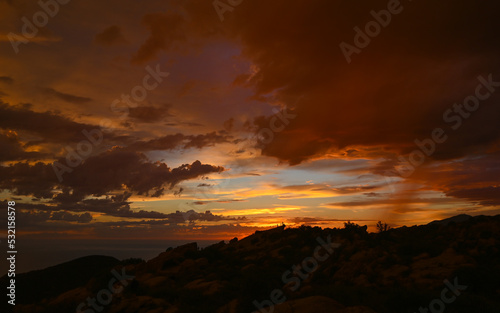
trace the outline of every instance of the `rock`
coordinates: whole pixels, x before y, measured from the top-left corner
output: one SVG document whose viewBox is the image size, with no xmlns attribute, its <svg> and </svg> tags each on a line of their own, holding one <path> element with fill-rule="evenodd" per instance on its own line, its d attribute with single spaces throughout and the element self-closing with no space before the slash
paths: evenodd
<svg viewBox="0 0 500 313">
<path fill-rule="evenodd" d="M 340 312 L 344 308 L 341 304 L 334 300 L 330 298 L 322 296 L 312 296 L 306 298 L 288 301 L 282 304 L 276 306 L 274 312 L 277 313 L 324 313 L 326 312 L 331 313 L 335 313 Z"/>
<path fill-rule="evenodd" d="M 365 306 L 354 306 L 352 307 L 348 307 L 338 312 L 341 313 L 377 313 L 370 308 Z"/>
</svg>

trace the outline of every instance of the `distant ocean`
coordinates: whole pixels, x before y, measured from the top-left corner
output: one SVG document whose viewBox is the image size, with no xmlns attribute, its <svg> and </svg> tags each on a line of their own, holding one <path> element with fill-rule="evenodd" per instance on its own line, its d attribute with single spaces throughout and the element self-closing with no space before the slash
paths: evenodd
<svg viewBox="0 0 500 313">
<path fill-rule="evenodd" d="M 215 243 L 220 242 L 220 240 L 125 240 L 121 239 L 109 240 L 89 240 L 85 239 L 69 240 L 58 240 L 50 242 L 39 240 L 29 241 L 23 241 L 20 237 L 17 243 L 16 268 L 16 273 L 21 273 L 45 268 L 69 261 L 81 257 L 91 255 L 100 255 L 111 256 L 121 260 L 131 258 L 141 258 L 147 261 L 157 256 L 170 247 L 176 247 L 188 243 L 197 242 L 199 247 L 205 247 Z M 8 270 L 8 265 L 5 257 L 0 258 L 0 277 L 6 274 Z M 5 241 L 1 240 L 2 251 L 7 251 L 5 245 Z"/>
</svg>

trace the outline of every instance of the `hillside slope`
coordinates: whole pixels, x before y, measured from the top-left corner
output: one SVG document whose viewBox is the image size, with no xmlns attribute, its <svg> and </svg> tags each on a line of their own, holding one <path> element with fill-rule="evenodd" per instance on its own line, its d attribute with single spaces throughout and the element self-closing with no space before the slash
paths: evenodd
<svg viewBox="0 0 500 313">
<path fill-rule="evenodd" d="M 102 312 L 128 313 L 143 312 L 211 312 L 224 313 L 253 312 L 262 307 L 264 312 L 333 312 L 390 312 L 417 312 L 419 308 L 434 305 L 433 311 L 439 311 L 443 304 L 447 312 L 471 312 L 500 313 L 500 215 L 492 217 L 482 216 L 420 226 L 398 228 L 376 234 L 367 233 L 366 228 L 351 224 L 343 229 L 326 229 L 306 227 L 287 229 L 281 227 L 254 234 L 241 240 L 232 240 L 227 244 L 223 242 L 201 249 L 194 243 L 167 250 L 151 260 L 137 264 L 118 264 L 115 271 L 132 276 L 119 291 L 113 294 L 109 304 L 101 305 Z M 72 312 L 89 297 L 94 298 L 109 287 L 108 280 L 114 275 L 109 275 L 90 277 L 86 284 L 36 302 L 16 305 L 16 312 Z M 80 311 L 88 313 L 97 311 L 84 303 Z M 40 288 L 51 281 L 31 281 Z M 285 302 L 270 308 L 264 308 L 274 302 Z"/>
</svg>

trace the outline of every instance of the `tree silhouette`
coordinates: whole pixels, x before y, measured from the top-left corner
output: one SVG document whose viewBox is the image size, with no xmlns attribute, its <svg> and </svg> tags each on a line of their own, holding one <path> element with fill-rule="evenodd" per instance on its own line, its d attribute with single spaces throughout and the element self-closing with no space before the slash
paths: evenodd
<svg viewBox="0 0 500 313">
<path fill-rule="evenodd" d="M 379 220 L 376 226 L 379 232 L 380 233 L 384 232 L 392 228 L 386 223 L 383 223 L 380 221 Z"/>
</svg>

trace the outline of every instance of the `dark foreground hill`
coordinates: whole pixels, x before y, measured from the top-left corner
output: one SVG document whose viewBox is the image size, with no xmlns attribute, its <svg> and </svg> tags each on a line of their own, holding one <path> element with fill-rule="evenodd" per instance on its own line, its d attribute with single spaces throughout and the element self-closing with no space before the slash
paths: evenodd
<svg viewBox="0 0 500 313">
<path fill-rule="evenodd" d="M 17 302 L 22 303 L 35 303 L 47 298 L 84 285 L 89 281 L 89 277 L 97 276 L 106 274 L 114 267 L 121 263 L 120 261 L 114 258 L 106 256 L 89 256 L 80 258 L 41 270 L 32 271 L 28 273 L 16 274 L 16 286 L 20 291 L 17 295 Z M 0 279 L 1 286 L 7 285 L 7 275 Z"/>
<path fill-rule="evenodd" d="M 290 313 L 317 312 L 363 313 L 445 312 L 467 312 L 500 313 L 500 215 L 492 217 L 459 218 L 440 223 L 394 229 L 375 234 L 366 233 L 366 228 L 348 223 L 344 229 L 326 229 L 306 227 L 284 229 L 280 227 L 252 235 L 239 241 L 235 239 L 227 244 L 223 242 L 200 250 L 195 243 L 168 250 L 152 260 L 135 264 L 114 264 L 113 260 L 103 260 L 103 266 L 83 264 L 81 260 L 73 265 L 71 273 L 65 273 L 64 288 L 56 288 L 50 284 L 62 284 L 52 276 L 54 269 L 25 274 L 32 288 L 24 290 L 19 285 L 17 293 L 25 293 L 16 306 L 16 312 L 60 312 L 171 313 L 178 312 L 251 313 L 262 307 L 262 312 Z M 84 279 L 76 274 L 91 268 L 95 269 Z"/>
</svg>

